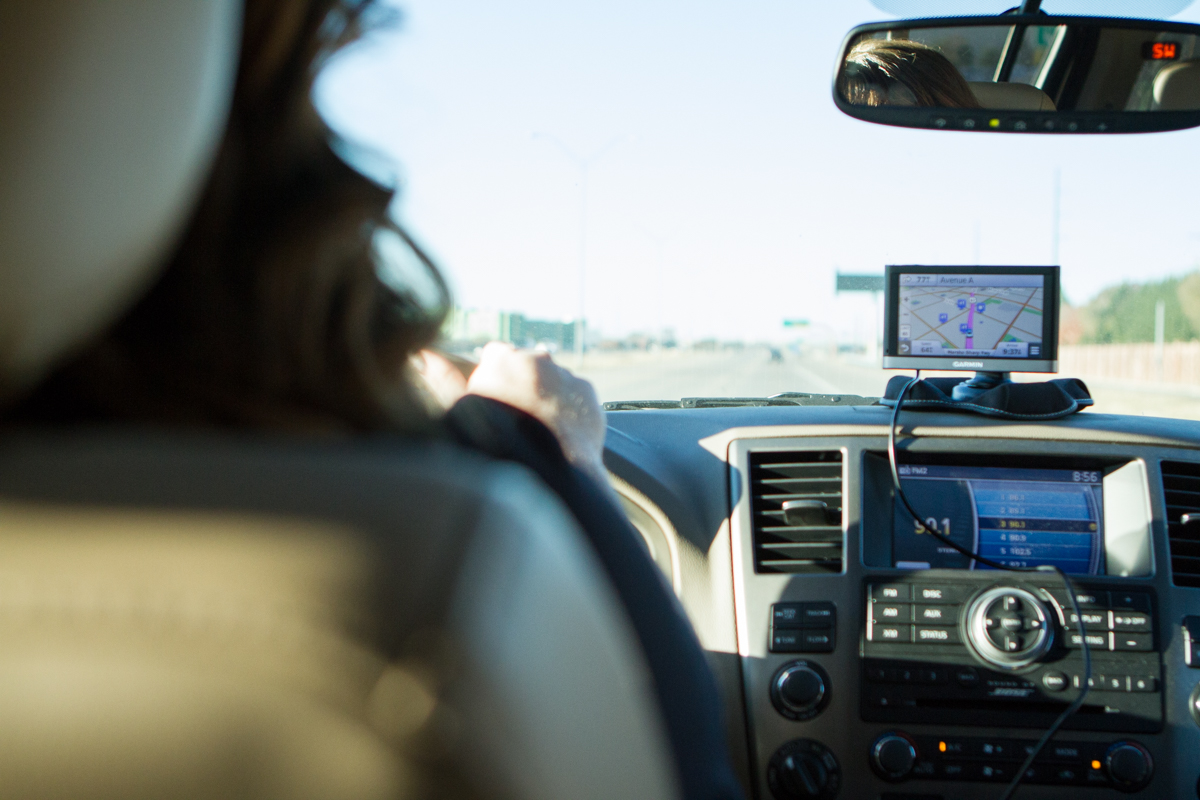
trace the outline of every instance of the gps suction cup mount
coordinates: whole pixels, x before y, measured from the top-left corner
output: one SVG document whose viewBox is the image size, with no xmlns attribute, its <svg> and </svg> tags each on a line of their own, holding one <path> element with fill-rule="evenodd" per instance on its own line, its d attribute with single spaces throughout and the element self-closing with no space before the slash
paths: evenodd
<svg viewBox="0 0 1200 800">
<path fill-rule="evenodd" d="M 1092 405 L 1093 401 L 1085 384 L 1077 379 L 1067 378 L 1035 383 L 1020 383 L 1011 381 L 1006 373 L 978 373 L 971 379 L 934 377 L 917 381 L 907 376 L 896 376 L 890 379 L 880 404 L 894 407 L 903 394 L 903 409 L 915 411 L 944 411 L 979 414 L 1004 419 L 1043 421 L 1066 417 Z"/>
<path fill-rule="evenodd" d="M 1005 372 L 979 371 L 975 373 L 974 377 L 964 381 L 953 387 L 951 397 L 955 402 L 968 402 L 974 400 L 981 395 L 1003 384 L 1011 384 L 1011 373 Z"/>
</svg>

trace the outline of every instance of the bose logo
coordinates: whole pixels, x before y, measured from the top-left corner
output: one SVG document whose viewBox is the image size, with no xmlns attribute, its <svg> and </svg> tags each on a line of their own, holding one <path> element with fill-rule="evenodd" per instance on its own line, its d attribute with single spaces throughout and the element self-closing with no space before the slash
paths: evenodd
<svg viewBox="0 0 1200 800">
<path fill-rule="evenodd" d="M 954 367 L 983 368 L 983 362 L 969 361 L 956 361 L 952 363 Z"/>
</svg>

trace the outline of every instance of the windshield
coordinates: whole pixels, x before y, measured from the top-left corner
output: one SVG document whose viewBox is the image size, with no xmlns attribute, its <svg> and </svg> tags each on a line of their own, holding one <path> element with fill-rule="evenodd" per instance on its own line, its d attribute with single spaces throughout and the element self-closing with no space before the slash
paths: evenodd
<svg viewBox="0 0 1200 800">
<path fill-rule="evenodd" d="M 1082 377 L 1097 400 L 1095 411 L 1200 418 L 1200 224 L 1193 198 L 1200 130 L 1128 136 L 993 135 L 909 130 L 860 122 L 838 113 L 831 99 L 831 73 L 846 30 L 887 16 L 865 0 L 818 4 L 771 0 L 740 7 L 714 3 L 532 0 L 500 5 L 477 0 L 407 0 L 401 25 L 372 35 L 325 70 L 316 95 L 326 119 L 356 147 L 347 157 L 366 172 L 401 186 L 393 212 L 434 257 L 451 284 L 456 306 L 445 327 L 442 347 L 467 356 L 490 338 L 549 348 L 562 363 L 593 380 L 603 401 L 669 400 L 687 397 L 762 397 L 785 392 L 880 395 L 893 372 L 881 369 L 882 297 L 839 276 L 882 275 L 884 265 L 1062 265 L 1060 377 Z M 1050 27 L 1027 30 L 1027 51 L 1012 79 L 1035 84 L 1058 33 Z M 941 42 L 985 76 L 996 67 L 996 42 Z M 1171 19 L 1200 22 L 1194 6 Z"/>
</svg>

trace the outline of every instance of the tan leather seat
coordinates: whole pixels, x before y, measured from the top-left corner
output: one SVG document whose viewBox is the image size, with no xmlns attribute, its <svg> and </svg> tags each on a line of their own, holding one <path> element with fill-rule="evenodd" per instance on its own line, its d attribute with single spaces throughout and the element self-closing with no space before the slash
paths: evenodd
<svg viewBox="0 0 1200 800">
<path fill-rule="evenodd" d="M 1158 72 L 1153 85 L 1153 109 L 1165 111 L 1191 111 L 1200 110 L 1200 60 L 1187 60 L 1168 65 Z"/>
<path fill-rule="evenodd" d="M 531 473 L 439 444 L 300 441 L 108 427 L 102 430 L 4 430 L 0 443 L 0 798 L 391 798 L 395 797 L 670 798 L 679 792 L 645 665 L 625 614 L 572 517 Z M 235 1 L 79 3 L 0 4 L 0 273 L 0 386 L 10 396 L 118 316 L 153 276 L 197 193 L 223 125 L 236 57 L 240 8 Z"/>
<path fill-rule="evenodd" d="M 971 90 L 984 110 L 1041 111 L 1055 111 L 1056 107 L 1052 99 L 1042 90 L 1032 85 L 1020 83 L 1002 83 L 978 81 L 969 83 Z"/>
</svg>

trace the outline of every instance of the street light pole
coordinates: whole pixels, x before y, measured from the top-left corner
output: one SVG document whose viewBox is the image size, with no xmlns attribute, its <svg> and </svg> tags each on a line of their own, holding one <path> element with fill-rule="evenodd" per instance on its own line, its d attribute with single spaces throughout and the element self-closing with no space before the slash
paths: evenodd
<svg viewBox="0 0 1200 800">
<path fill-rule="evenodd" d="M 583 359 L 586 309 L 587 239 L 588 229 L 588 179 L 591 166 L 607 154 L 618 144 L 625 140 L 623 136 L 615 138 L 600 148 L 585 156 L 581 156 L 554 135 L 535 132 L 534 138 L 547 140 L 553 143 L 575 166 L 579 171 L 580 203 L 578 271 L 579 286 L 577 318 L 575 322 L 574 350 L 578 359 Z"/>
</svg>

